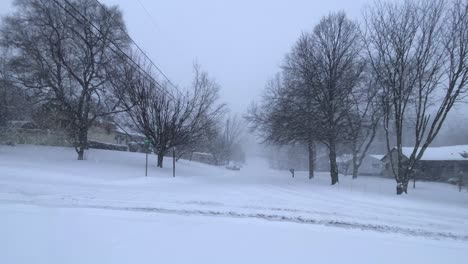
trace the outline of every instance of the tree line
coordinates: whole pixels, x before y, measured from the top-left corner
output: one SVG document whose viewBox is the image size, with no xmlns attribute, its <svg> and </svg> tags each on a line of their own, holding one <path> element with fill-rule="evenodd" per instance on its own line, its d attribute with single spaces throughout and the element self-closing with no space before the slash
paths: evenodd
<svg viewBox="0 0 468 264">
<path fill-rule="evenodd" d="M 147 140 L 158 157 L 157 162 L 158 167 L 163 167 L 163 158 L 172 148 L 176 148 L 181 152 L 203 148 L 215 153 L 217 158 L 225 162 L 229 160 L 232 147 L 226 147 L 240 137 L 241 132 L 236 132 L 233 138 L 225 138 L 225 130 L 232 130 L 232 126 L 226 127 L 226 121 L 232 119 L 225 104 L 220 102 L 219 95 L 220 86 L 199 66 L 194 66 L 193 82 L 183 93 L 169 81 L 163 78 L 145 54 L 141 54 L 132 45 L 133 41 L 127 32 L 121 11 L 115 6 L 106 6 L 95 0 L 14 0 L 14 13 L 3 18 L 0 27 L 0 125 L 6 125 L 8 120 L 18 119 L 22 109 L 32 108 L 31 112 L 39 112 L 47 116 L 50 125 L 66 131 L 77 153 L 78 160 L 83 160 L 85 151 L 88 147 L 88 131 L 92 126 L 104 121 L 116 121 L 116 117 L 130 121 Z M 33 115 L 25 113 L 25 117 Z"/>
<path fill-rule="evenodd" d="M 253 130 L 258 132 L 265 142 L 276 144 L 302 144 L 307 146 L 309 157 L 309 178 L 313 178 L 317 143 L 327 147 L 329 155 L 331 185 L 338 183 L 337 148 L 344 148 L 352 154 L 353 178 L 357 177 L 359 168 L 376 135 L 376 131 L 383 127 L 385 133 L 387 153 L 395 149 L 397 154 L 395 159 L 391 158 L 391 170 L 397 184 L 397 195 L 407 191 L 408 182 L 415 171 L 416 164 L 440 131 L 450 110 L 466 96 L 468 75 L 468 2 L 459 0 L 411 1 L 407 0 L 400 2 L 377 1 L 365 9 L 361 24 L 348 18 L 344 12 L 332 13 L 322 18 L 312 30 L 303 33 L 286 56 L 279 72 L 267 84 L 261 101 L 252 105 L 246 116 Z M 414 148 L 408 160 L 403 160 L 402 149 L 407 130 L 413 134 Z"/>
</svg>

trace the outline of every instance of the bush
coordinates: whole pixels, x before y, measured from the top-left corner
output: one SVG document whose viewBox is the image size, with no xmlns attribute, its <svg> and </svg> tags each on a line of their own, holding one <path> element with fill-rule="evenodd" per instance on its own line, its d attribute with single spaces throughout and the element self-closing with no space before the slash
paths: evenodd
<svg viewBox="0 0 468 264">
<path fill-rule="evenodd" d="M 143 142 L 135 142 L 133 141 L 128 143 L 128 147 L 130 152 L 136 152 L 145 153 L 149 150 L 150 150 L 151 153 L 151 149 L 148 149 L 149 147 Z"/>
</svg>

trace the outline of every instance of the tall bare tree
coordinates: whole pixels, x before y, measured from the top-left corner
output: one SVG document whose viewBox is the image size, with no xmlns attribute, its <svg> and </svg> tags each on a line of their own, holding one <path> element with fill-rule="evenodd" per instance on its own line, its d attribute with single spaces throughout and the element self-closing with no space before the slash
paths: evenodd
<svg viewBox="0 0 468 264">
<path fill-rule="evenodd" d="M 347 114 L 353 105 L 352 94 L 359 85 L 364 67 L 364 63 L 361 56 L 362 45 L 359 28 L 356 23 L 348 19 L 344 13 L 335 13 L 324 17 L 314 29 L 313 32 L 303 35 L 296 46 L 296 50 L 290 55 L 285 71 L 301 83 L 300 87 L 305 84 L 314 104 L 312 116 L 317 120 L 313 124 L 318 131 L 318 139 L 327 146 L 329 152 L 331 183 L 334 184 L 338 182 L 338 171 L 336 159 L 337 153 L 337 145 L 344 139 L 343 134 L 347 128 Z"/>
<path fill-rule="evenodd" d="M 468 2 L 461 0 L 447 0 L 425 1 L 405 1 L 401 3 L 378 2 L 368 10 L 365 17 L 366 25 L 366 44 L 374 75 L 383 92 L 382 103 L 384 107 L 384 126 L 387 137 L 387 148 L 390 153 L 396 141 L 395 156 L 391 158 L 391 168 L 397 184 L 397 195 L 407 191 L 408 182 L 418 162 L 422 157 L 426 149 L 438 134 L 448 114 L 456 102 L 466 94 L 468 75 Z M 412 127 L 416 143 L 408 160 L 403 160 L 402 150 L 406 125 L 409 116 L 413 118 L 414 123 Z"/>
<path fill-rule="evenodd" d="M 27 89 L 33 95 L 46 101 L 53 101 L 68 120 L 68 129 L 78 155 L 79 160 L 84 159 L 84 152 L 87 147 L 88 135 L 88 129 L 100 118 L 118 110 L 119 100 L 111 96 L 111 88 L 108 76 L 114 65 L 119 59 L 119 55 L 114 52 L 115 48 L 126 49 L 129 42 L 127 36 L 124 32 L 125 28 L 121 12 L 115 7 L 102 7 L 96 1 L 90 0 L 79 1 L 75 0 L 66 1 L 46 0 L 17 0 L 13 3 L 17 10 L 11 15 L 4 18 L 0 33 L 0 46 L 11 50 L 7 65 L 4 71 L 13 76 L 16 83 Z"/>
<path fill-rule="evenodd" d="M 128 64 L 123 74 L 126 80 L 123 84 L 123 104 L 128 109 L 128 113 L 138 130 L 149 139 L 158 157 L 157 166 L 162 168 L 164 156 L 174 147 L 184 148 L 188 146 L 193 146 L 211 128 L 217 124 L 224 111 L 225 105 L 218 103 L 219 95 L 219 85 L 210 78 L 207 73 L 200 70 L 199 66 L 195 65 L 194 70 L 194 77 L 190 91 L 184 94 L 172 91 L 167 83 L 157 81 L 157 77 L 151 77 Z M 152 72 L 149 68 L 147 72 Z"/>
<path fill-rule="evenodd" d="M 315 157 L 315 142 L 319 141 L 326 145 L 329 151 L 331 183 L 335 185 L 338 181 L 338 171 L 336 159 L 337 153 L 337 145 L 345 139 L 344 135 L 347 130 L 348 114 L 355 102 L 352 95 L 359 86 L 364 65 L 361 55 L 362 44 L 359 27 L 353 22 L 348 19 L 344 13 L 335 13 L 324 17 L 312 32 L 303 34 L 286 58 L 285 63 L 282 68 L 282 74 L 269 84 L 265 92 L 264 101 L 260 109 L 254 107 L 250 114 L 250 118 L 256 126 L 253 126 L 264 132 L 265 140 L 277 143 L 287 143 L 302 142 L 307 144 L 309 151 L 309 176 L 313 178 L 313 165 Z"/>
<path fill-rule="evenodd" d="M 315 150 L 315 146 L 316 138 L 314 125 L 315 119 L 311 91 L 311 87 L 300 82 L 301 80 L 295 80 L 293 76 L 284 77 L 285 72 L 278 74 L 271 80 L 267 84 L 260 105 L 253 104 L 245 117 L 253 131 L 257 131 L 266 143 L 280 145 L 303 144 L 307 146 L 308 150 L 309 179 L 314 178 Z"/>
</svg>

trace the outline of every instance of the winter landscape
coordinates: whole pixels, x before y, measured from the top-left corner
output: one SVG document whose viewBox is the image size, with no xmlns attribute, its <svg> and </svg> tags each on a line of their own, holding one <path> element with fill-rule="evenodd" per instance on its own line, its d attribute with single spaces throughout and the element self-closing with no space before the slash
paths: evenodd
<svg viewBox="0 0 468 264">
<path fill-rule="evenodd" d="M 193 1 L 5 0 L 0 5 L 0 263 L 379 263 L 468 263 L 468 2 L 461 0 L 304 1 Z"/>
<path fill-rule="evenodd" d="M 123 263 L 134 262 L 149 263 L 155 260 L 184 263 L 209 262 L 238 263 L 278 263 L 294 261 L 303 262 L 312 256 L 319 262 L 340 263 L 349 261 L 363 263 L 392 263 L 401 257 L 405 263 L 464 263 L 468 258 L 467 206 L 468 192 L 457 192 L 455 186 L 439 183 L 421 183 L 403 203 L 395 198 L 393 180 L 368 177 L 355 182 L 350 176 L 342 178 L 338 188 L 331 188 L 326 173 L 317 175 L 313 183 L 309 181 L 306 173 L 299 174 L 292 181 L 287 172 L 272 171 L 262 160 L 253 160 L 240 171 L 233 172 L 194 162 L 180 161 L 177 177 L 173 178 L 171 169 L 161 171 L 153 166 L 144 177 L 144 154 L 95 150 L 89 152 L 86 164 L 77 163 L 74 158 L 74 150 L 67 148 L 27 146 L 8 147 L 3 145 L 0 149 L 2 174 L 0 194 L 2 263 Z M 396 256 L 388 251 L 399 252 Z"/>
</svg>

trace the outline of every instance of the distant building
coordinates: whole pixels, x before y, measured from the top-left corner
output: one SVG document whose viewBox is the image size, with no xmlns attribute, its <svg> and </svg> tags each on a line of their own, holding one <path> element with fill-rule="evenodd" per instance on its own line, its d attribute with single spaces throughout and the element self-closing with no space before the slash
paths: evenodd
<svg viewBox="0 0 468 264">
<path fill-rule="evenodd" d="M 192 151 L 190 160 L 198 162 L 212 165 L 215 164 L 215 160 L 213 154 L 209 153 L 199 152 L 193 152 Z"/>
<path fill-rule="evenodd" d="M 48 129 L 40 128 L 32 121 L 9 121 L 5 127 L 0 127 L 0 144 L 27 144 L 38 145 L 61 146 L 72 146 L 72 141 L 69 136 L 65 131 L 56 129 Z M 100 148 L 120 150 L 126 150 L 134 143 L 141 145 L 145 138 L 145 136 L 128 128 L 124 128 L 113 123 L 109 122 L 96 122 L 88 131 L 88 140 L 91 148 Z"/>
<path fill-rule="evenodd" d="M 359 174 L 364 175 L 372 175 L 379 176 L 383 175 L 384 169 L 384 163 L 382 162 L 382 158 L 386 155 L 378 155 L 373 154 L 369 155 L 366 155 L 366 156 L 363 160 L 359 169 Z"/>
<path fill-rule="evenodd" d="M 418 168 L 417 179 L 422 180 L 433 181 L 448 182 L 450 179 L 459 177 L 462 174 L 468 173 L 468 145 L 458 145 L 456 146 L 432 147 L 428 147 L 425 151 L 420 161 L 417 162 L 416 167 Z M 398 153 L 396 148 L 394 148 L 381 159 L 384 165 L 384 174 L 389 177 L 393 177 L 392 170 L 392 158 L 395 165 Z M 402 158 L 404 162 L 408 160 L 414 148 L 410 147 L 403 147 L 402 150 L 403 157 Z"/>
<path fill-rule="evenodd" d="M 345 175 L 352 173 L 353 161 L 353 155 L 351 154 L 342 154 L 336 158 L 337 168 L 338 166 L 338 172 Z M 328 163 L 329 165 L 329 160 Z"/>
<path fill-rule="evenodd" d="M 359 175 L 369 175 L 378 176 L 382 175 L 384 167 L 381 160 L 385 155 L 366 155 L 363 160 L 359 168 Z M 353 154 L 344 154 L 337 157 L 337 164 L 339 173 L 346 175 L 352 174 L 353 166 Z"/>
</svg>

